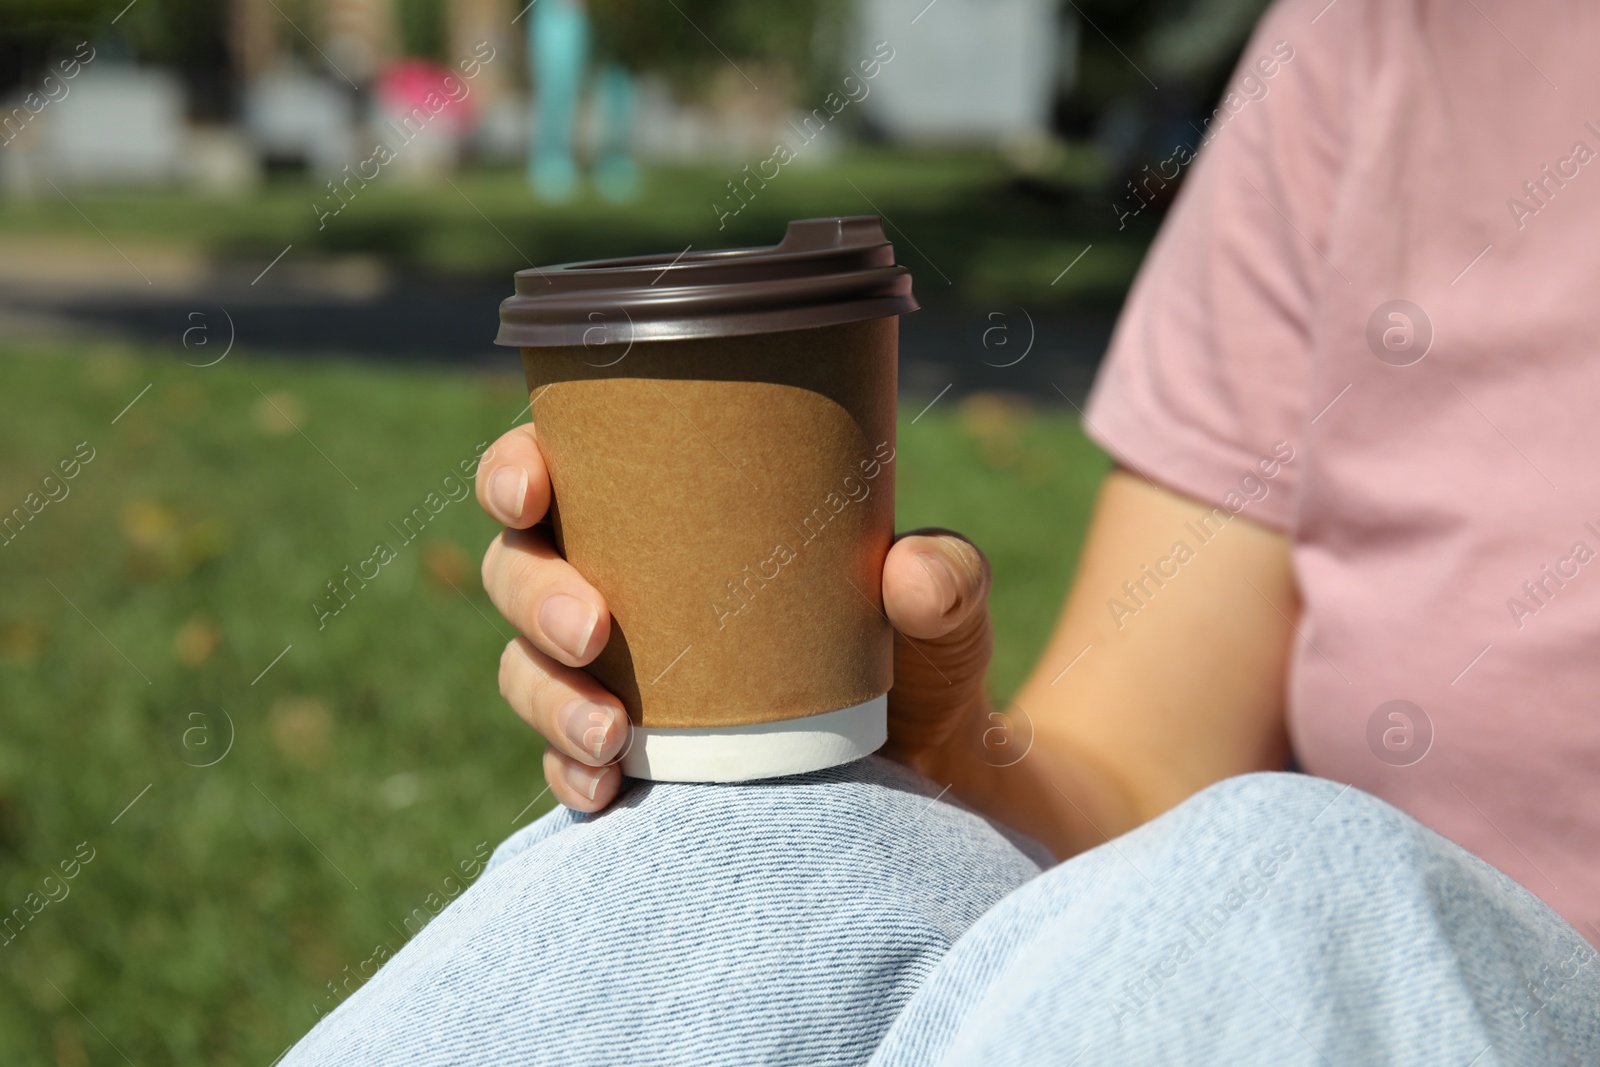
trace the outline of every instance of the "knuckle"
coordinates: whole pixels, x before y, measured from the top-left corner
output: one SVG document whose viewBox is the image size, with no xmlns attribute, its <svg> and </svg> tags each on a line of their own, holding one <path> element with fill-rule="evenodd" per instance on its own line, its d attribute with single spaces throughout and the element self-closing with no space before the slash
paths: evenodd
<svg viewBox="0 0 1600 1067">
<path fill-rule="evenodd" d="M 517 642 L 513 640 L 506 645 L 502 652 L 499 663 L 498 678 L 499 691 L 502 697 L 509 702 L 512 698 L 514 682 L 514 675 L 521 653 L 517 646 Z"/>
<path fill-rule="evenodd" d="M 502 548 L 503 534 L 493 537 L 486 549 L 480 565 L 480 577 L 485 590 L 492 589 L 493 581 L 498 555 Z"/>
<path fill-rule="evenodd" d="M 496 579 L 504 600 L 507 618 L 526 631 L 534 616 L 537 601 L 542 599 L 544 566 L 542 562 L 524 553 L 514 553 L 498 567 Z"/>
<path fill-rule="evenodd" d="M 526 679 L 520 692 L 520 710 L 526 719 L 538 732 L 549 740 L 556 740 L 560 730 L 555 721 L 555 713 L 566 693 L 565 686 L 537 663 L 529 662 Z"/>
<path fill-rule="evenodd" d="M 564 693 L 564 686 L 523 648 L 523 638 L 509 642 L 502 653 L 499 671 L 499 686 L 502 697 L 522 718 L 547 738 L 552 728 L 554 707 Z"/>
</svg>

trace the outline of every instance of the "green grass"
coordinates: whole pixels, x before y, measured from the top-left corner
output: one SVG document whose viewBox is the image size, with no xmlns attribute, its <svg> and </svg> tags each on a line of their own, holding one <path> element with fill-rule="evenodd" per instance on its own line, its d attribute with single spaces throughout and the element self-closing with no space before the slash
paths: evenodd
<svg viewBox="0 0 1600 1067">
<path fill-rule="evenodd" d="M 25 908 L 60 890 L 43 880 L 84 841 L 95 854 L 0 954 L 0 1063 L 121 1063 L 109 1040 L 136 1064 L 267 1064 L 338 1000 L 328 990 L 404 943 L 407 917 L 442 902 L 458 869 L 543 810 L 539 741 L 499 700 L 494 669 L 508 631 L 479 589 L 475 563 L 496 527 L 468 500 L 452 504 L 322 631 L 309 606 L 344 566 L 358 561 L 463 460 L 510 425 L 527 400 L 518 380 L 441 371 L 231 359 L 207 370 L 187 367 L 167 353 L 107 347 L 83 350 L 0 348 L 0 510 L 19 504 L 83 441 L 94 459 L 0 553 L 0 909 Z M 996 694 L 1014 688 L 1041 644 L 1067 582 L 1091 497 L 1106 462 L 1065 416 L 982 401 L 940 405 L 900 431 L 899 525 L 963 529 L 995 562 Z"/>
<path fill-rule="evenodd" d="M 519 171 L 493 170 L 462 173 L 450 184 L 418 185 L 387 173 L 352 194 L 340 213 L 319 222 L 316 209 L 338 205 L 322 182 L 279 180 L 242 199 L 204 199 L 184 190 L 129 192 L 74 191 L 71 202 L 47 189 L 34 200 L 0 200 L 0 239 L 46 240 L 70 237 L 100 247 L 109 238 L 138 262 L 140 249 L 151 244 L 182 246 L 211 261 L 241 263 L 247 279 L 292 243 L 294 257 L 369 255 L 404 269 L 447 275 L 472 275 L 502 279 L 533 264 L 696 248 L 704 249 L 776 242 L 790 218 L 883 213 L 901 260 L 916 273 L 920 291 L 971 303 L 1121 299 L 1154 230 L 1149 224 L 1119 230 L 1091 148 L 1074 148 L 1048 176 L 1024 175 L 992 153 L 856 149 L 830 160 L 791 164 L 724 224 L 713 206 L 736 207 L 726 183 L 743 177 L 742 161 L 649 168 L 638 201 L 615 206 L 589 193 L 559 208 L 534 201 Z M 1075 270 L 1060 274 L 1092 242 L 1094 249 Z"/>
</svg>

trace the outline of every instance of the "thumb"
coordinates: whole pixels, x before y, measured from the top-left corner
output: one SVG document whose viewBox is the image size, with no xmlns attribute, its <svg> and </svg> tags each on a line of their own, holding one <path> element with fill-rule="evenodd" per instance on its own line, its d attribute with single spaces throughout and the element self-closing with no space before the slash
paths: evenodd
<svg viewBox="0 0 1600 1067">
<path fill-rule="evenodd" d="M 884 609 L 895 629 L 895 682 L 889 694 L 890 742 L 885 755 L 915 763 L 919 754 L 943 746 L 975 710 L 985 705 L 984 682 L 993 647 L 987 599 L 992 573 L 983 554 L 965 538 L 944 530 L 923 530 L 902 536 L 892 547 L 885 561 L 883 584 Z"/>
</svg>

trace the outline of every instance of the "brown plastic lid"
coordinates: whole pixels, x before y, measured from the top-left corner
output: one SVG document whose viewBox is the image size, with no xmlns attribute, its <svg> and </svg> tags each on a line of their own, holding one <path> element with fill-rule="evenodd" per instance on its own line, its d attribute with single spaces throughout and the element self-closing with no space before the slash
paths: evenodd
<svg viewBox="0 0 1600 1067">
<path fill-rule="evenodd" d="M 518 271 L 515 277 L 516 294 L 501 303 L 497 344 L 527 347 L 571 346 L 612 340 L 641 341 L 734 336 L 839 324 L 917 311 L 909 270 L 894 263 L 894 252 L 876 215 L 790 221 L 784 238 L 778 245 L 589 261 Z"/>
</svg>

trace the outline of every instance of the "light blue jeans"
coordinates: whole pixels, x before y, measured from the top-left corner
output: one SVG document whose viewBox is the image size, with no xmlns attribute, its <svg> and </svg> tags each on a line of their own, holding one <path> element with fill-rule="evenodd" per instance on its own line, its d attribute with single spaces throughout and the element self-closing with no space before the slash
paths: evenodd
<svg viewBox="0 0 1600 1067">
<path fill-rule="evenodd" d="M 850 1064 L 1000 1067 L 1028 1064 L 1600 1064 L 1600 961 L 1572 928 L 1509 879 L 1375 798 L 1333 783 L 1291 774 L 1251 775 L 1218 784 L 1136 831 L 1039 875 L 1048 858 L 1034 845 L 939 797 L 939 787 L 876 757 L 813 775 L 742 785 L 638 785 L 599 817 L 557 810 L 505 841 L 482 878 L 288 1054 L 284 1064 Z"/>
</svg>

